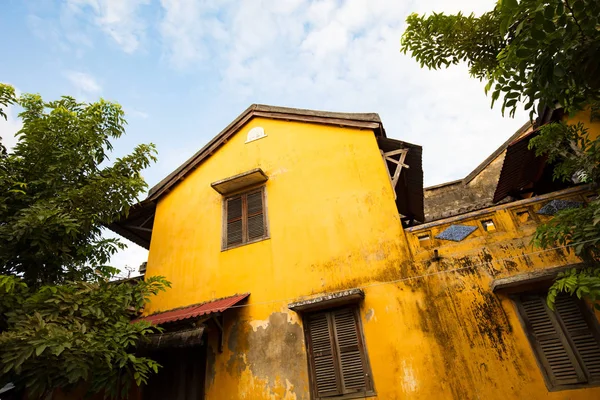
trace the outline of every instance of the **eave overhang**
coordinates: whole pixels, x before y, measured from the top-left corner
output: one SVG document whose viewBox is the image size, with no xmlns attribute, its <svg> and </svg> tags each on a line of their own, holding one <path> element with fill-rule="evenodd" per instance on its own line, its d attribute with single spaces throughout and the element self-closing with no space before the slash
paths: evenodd
<svg viewBox="0 0 600 400">
<path fill-rule="evenodd" d="M 267 181 L 269 177 L 260 168 L 256 168 L 249 171 L 211 183 L 211 187 L 220 194 L 225 196 L 239 191 L 243 189 L 263 183 Z"/>
<path fill-rule="evenodd" d="M 137 244 L 146 249 L 149 249 L 152 234 L 152 230 L 156 207 L 156 202 L 145 200 L 131 207 L 127 216 L 126 217 L 107 226 L 111 230 L 116 233 Z"/>
</svg>

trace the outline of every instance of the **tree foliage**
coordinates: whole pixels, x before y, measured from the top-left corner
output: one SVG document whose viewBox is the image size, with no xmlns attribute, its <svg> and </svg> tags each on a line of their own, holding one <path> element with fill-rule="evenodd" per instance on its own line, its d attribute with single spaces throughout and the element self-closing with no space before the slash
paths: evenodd
<svg viewBox="0 0 600 400">
<path fill-rule="evenodd" d="M 110 256 L 126 246 L 116 239 L 102 238 L 102 228 L 125 215 L 147 185 L 139 173 L 155 159 L 154 145 L 138 145 L 132 153 L 111 162 L 109 156 L 112 149 L 111 140 L 119 138 L 124 132 L 125 120 L 122 108 L 117 104 L 102 100 L 92 103 L 80 103 L 69 97 L 45 103 L 39 95 L 25 94 L 16 99 L 13 87 L 0 84 L 0 114 L 6 118 L 5 110 L 11 103 L 20 106 L 23 127 L 17 134 L 17 144 L 11 152 L 0 151 L 0 314 L 0 387 L 11 381 L 18 390 L 26 390 L 33 396 L 43 397 L 59 388 L 68 389 L 85 383 L 89 390 L 115 398 L 126 397 L 132 383 L 142 385 L 159 366 L 152 359 L 136 356 L 135 347 L 148 334 L 158 330 L 145 322 L 131 323 L 131 319 L 139 314 L 151 296 L 170 286 L 163 277 L 155 277 L 135 284 L 108 282 L 118 270 L 109 265 Z"/>
<path fill-rule="evenodd" d="M 23 121 L 23 127 L 18 133 L 18 141 L 12 152 L 0 156 L 0 225 L 0 274 L 21 276 L 30 287 L 76 280 L 87 280 L 111 276 L 116 271 L 108 265 L 109 257 L 124 246 L 119 240 L 102 238 L 102 226 L 109 224 L 125 214 L 147 185 L 139 173 L 156 159 L 154 145 L 138 145 L 130 155 L 119 158 L 109 165 L 109 152 L 113 149 L 110 140 L 118 138 L 124 133 L 124 113 L 120 105 L 102 100 L 90 104 L 80 103 L 69 97 L 45 103 L 39 95 L 26 94 L 14 100 L 24 109 L 19 115 Z"/>
<path fill-rule="evenodd" d="M 407 20 L 409 26 L 402 37 L 402 51 L 409 52 L 423 66 L 435 69 L 463 62 L 467 63 L 473 77 L 487 81 L 486 91 L 492 90 L 492 104 L 502 96 L 502 112 L 508 108 L 513 116 L 519 102 L 525 103 L 525 108 L 534 111 L 534 104 L 553 105 L 557 102 L 569 112 L 580 110 L 583 105 L 600 99 L 600 30 L 600 2 L 592 0 L 502 0 L 493 10 L 478 17 L 471 15 L 434 13 L 428 16 L 410 15 Z"/>
<path fill-rule="evenodd" d="M 408 26 L 402 38 L 402 52 L 409 53 L 423 66 L 436 69 L 464 62 L 468 65 L 471 76 L 487 82 L 485 92 L 491 92 L 492 105 L 501 98 L 503 115 L 506 109 L 512 117 L 522 103 L 534 118 L 536 109 L 562 107 L 569 114 L 591 111 L 592 119 L 597 118 L 600 101 L 600 3 L 596 0 L 500 0 L 494 9 L 480 16 L 459 14 L 451 15 L 434 13 L 428 16 L 410 15 L 407 20 Z M 580 256 L 592 269 L 565 272 L 558 277 L 549 293 L 548 302 L 551 307 L 558 292 L 566 292 L 595 301 L 600 298 L 600 275 L 598 268 L 600 237 L 600 200 L 594 200 L 585 207 L 560 211 L 549 223 L 539 226 L 533 239 L 536 245 L 546 248 L 566 246 Z M 530 142 L 537 155 L 545 155 L 554 166 L 554 178 L 577 183 L 584 182 L 600 184 L 600 138 L 590 138 L 582 124 L 569 125 L 563 121 L 542 126 L 537 137 Z"/>
<path fill-rule="evenodd" d="M 7 116 L 3 108 L 6 108 L 14 102 L 15 95 L 15 91 L 12 86 L 0 83 L 0 116 L 6 120 Z"/>
<path fill-rule="evenodd" d="M 586 298 L 593 302 L 600 300 L 600 269 L 597 264 L 600 259 L 600 198 L 596 198 L 584 207 L 564 210 L 557 213 L 552 220 L 538 227 L 533 240 L 535 244 L 543 248 L 563 246 L 573 250 L 590 267 L 580 271 L 572 270 L 559 274 L 554 284 L 549 290 L 548 303 L 552 309 L 557 293 L 564 292 Z M 592 183 L 600 186 L 600 137 L 590 138 L 587 130 L 582 123 L 568 124 L 562 122 L 549 124 L 541 128 L 539 135 L 531 140 L 530 146 L 534 148 L 537 155 L 547 157 L 548 161 L 554 165 L 553 174 L 555 179 L 564 181 Z"/>
<path fill-rule="evenodd" d="M 91 392 L 102 392 L 107 396 L 117 398 L 126 397 L 132 384 L 139 385 L 146 382 L 150 374 L 158 370 L 159 365 L 150 358 L 135 356 L 135 348 L 145 335 L 157 331 L 147 322 L 131 323 L 131 319 L 138 315 L 151 296 L 166 288 L 168 284 L 160 277 L 150 277 L 146 281 L 117 283 L 109 282 L 70 282 L 59 285 L 45 285 L 36 289 L 28 287 L 20 278 L 12 276 L 0 276 L 1 311 L 7 318 L 7 327 L 0 335 L 0 387 L 9 382 L 20 388 L 26 388 L 31 397 L 43 398 L 57 388 L 68 390 L 86 382 Z"/>
<path fill-rule="evenodd" d="M 14 103 L 15 95 L 15 91 L 12 86 L 0 83 L 0 119 L 4 118 L 4 120 L 7 120 L 7 115 L 5 109 L 9 106 Z M 6 149 L 3 145 L 0 137 L 0 156 L 1 156 L 6 154 Z"/>
</svg>

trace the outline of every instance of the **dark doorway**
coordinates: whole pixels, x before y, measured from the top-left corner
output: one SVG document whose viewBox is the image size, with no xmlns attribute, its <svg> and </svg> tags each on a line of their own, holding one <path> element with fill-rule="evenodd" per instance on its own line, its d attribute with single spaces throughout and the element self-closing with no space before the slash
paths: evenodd
<svg viewBox="0 0 600 400">
<path fill-rule="evenodd" d="M 149 384 L 143 388 L 142 396 L 142 400 L 199 400 L 204 399 L 204 395 L 206 368 L 206 340 L 203 345 L 183 348 L 175 348 L 153 351 L 150 356 L 154 360 L 158 362 L 162 367 L 156 375 L 150 377 Z"/>
</svg>

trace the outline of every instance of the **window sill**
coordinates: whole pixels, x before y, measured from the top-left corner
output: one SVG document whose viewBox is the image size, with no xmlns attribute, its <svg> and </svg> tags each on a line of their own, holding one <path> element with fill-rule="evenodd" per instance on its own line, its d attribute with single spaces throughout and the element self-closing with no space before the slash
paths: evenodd
<svg viewBox="0 0 600 400">
<path fill-rule="evenodd" d="M 600 382 L 599 381 L 596 381 L 588 383 L 583 383 L 567 385 L 563 385 L 551 386 L 547 381 L 546 384 L 549 392 L 554 392 L 572 390 L 583 389 L 590 388 L 588 389 L 594 388 L 600 386 Z"/>
<path fill-rule="evenodd" d="M 238 244 L 227 247 L 222 248 L 221 251 L 222 252 L 238 248 L 255 243 L 267 240 L 270 240 L 270 236 L 266 236 L 264 237 L 243 243 Z"/>
<path fill-rule="evenodd" d="M 368 390 L 370 391 L 362 392 L 352 393 L 340 396 L 322 397 L 316 397 L 316 399 L 321 400 L 345 400 L 352 399 L 367 398 L 376 396 L 376 392 L 372 390 Z"/>
</svg>

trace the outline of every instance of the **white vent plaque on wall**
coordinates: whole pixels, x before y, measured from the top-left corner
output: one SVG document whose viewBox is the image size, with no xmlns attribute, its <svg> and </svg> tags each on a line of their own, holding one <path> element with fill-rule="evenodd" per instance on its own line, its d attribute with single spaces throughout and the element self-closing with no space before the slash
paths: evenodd
<svg viewBox="0 0 600 400">
<path fill-rule="evenodd" d="M 247 139 L 245 143 L 248 143 L 262 138 L 267 136 L 264 131 L 265 130 L 261 127 L 254 127 L 249 131 L 247 135 Z"/>
</svg>

